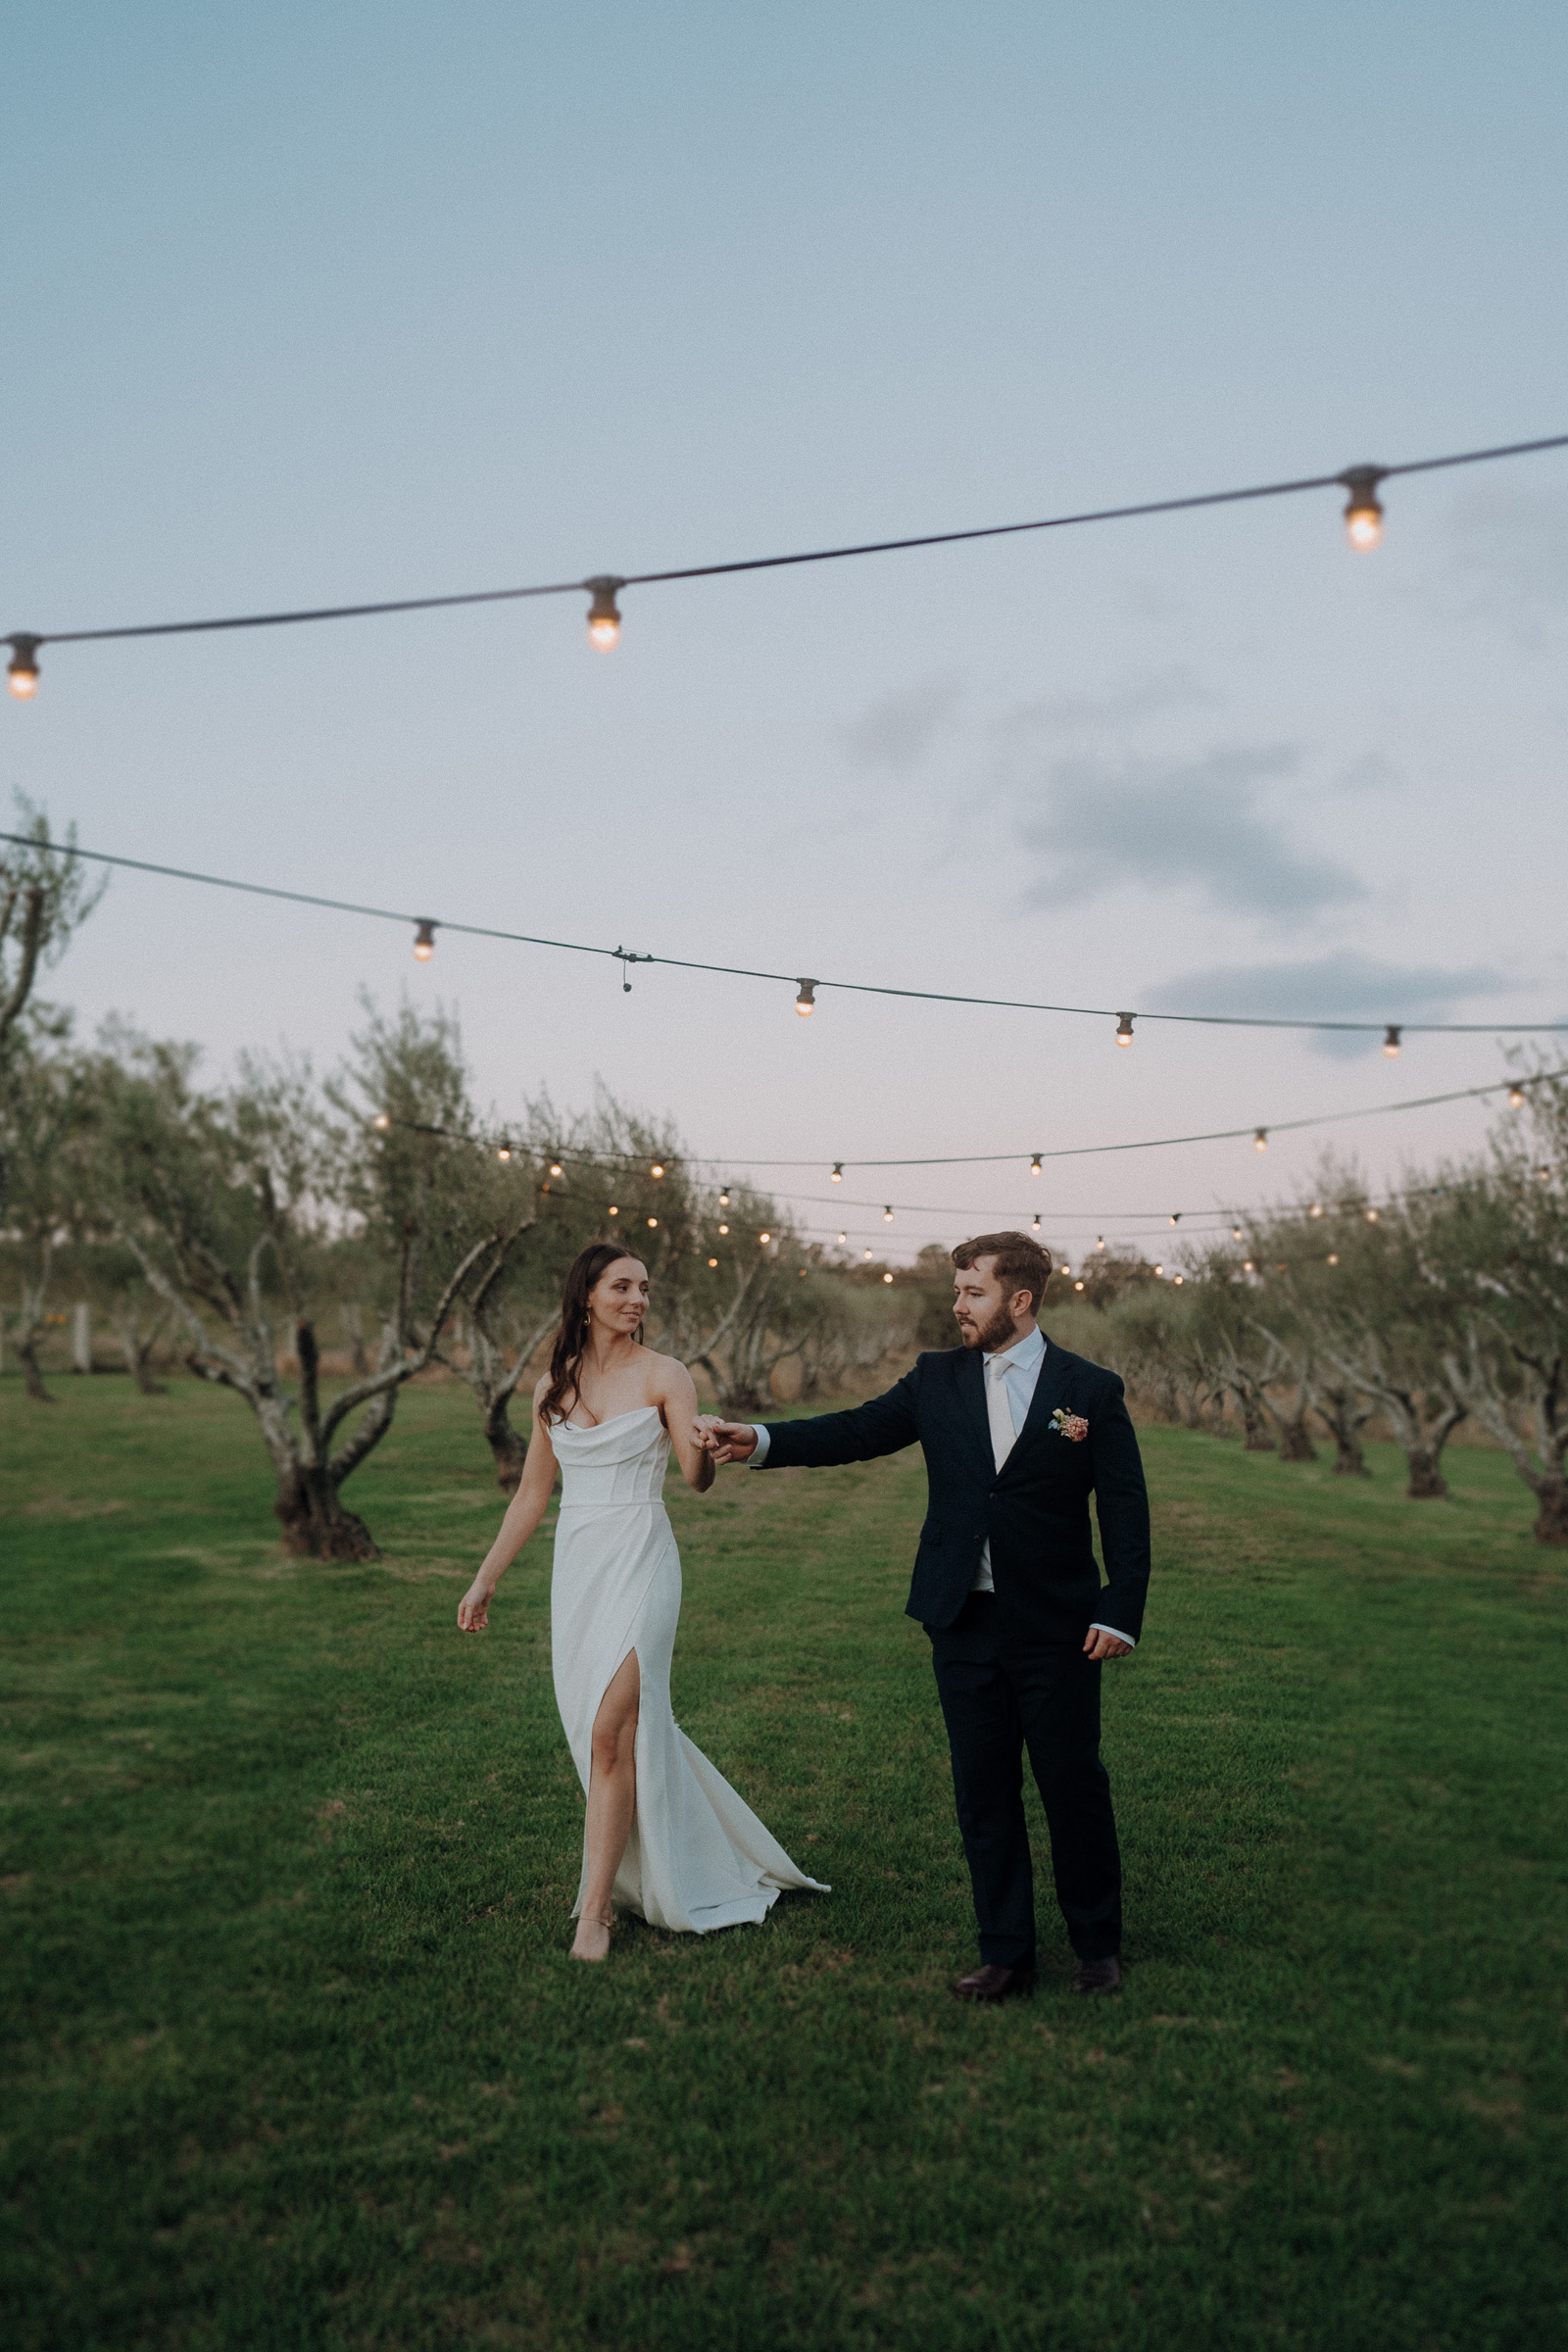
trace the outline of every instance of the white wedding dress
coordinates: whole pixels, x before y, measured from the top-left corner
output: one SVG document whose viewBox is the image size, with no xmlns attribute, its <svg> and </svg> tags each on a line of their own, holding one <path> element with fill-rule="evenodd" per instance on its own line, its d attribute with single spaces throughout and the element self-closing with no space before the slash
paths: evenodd
<svg viewBox="0 0 1568 2352">
<path fill-rule="evenodd" d="M 640 1709 L 635 1744 L 636 1811 L 612 1901 L 663 1929 L 697 1933 L 762 1920 L 782 1889 L 830 1890 L 803 1873 L 704 1754 L 681 1733 L 672 1716 L 668 1678 L 681 1598 L 681 1561 L 661 1494 L 671 1444 L 657 1407 L 649 1405 L 591 1427 L 553 1421 L 549 1434 L 564 1481 L 555 1544 L 552 1590 L 553 1668 L 558 1706 L 585 1793 L 590 1783 L 592 1728 L 606 1688 L 633 1649 L 639 1660 Z M 571 1916 L 581 1912 L 582 1882 Z"/>
</svg>

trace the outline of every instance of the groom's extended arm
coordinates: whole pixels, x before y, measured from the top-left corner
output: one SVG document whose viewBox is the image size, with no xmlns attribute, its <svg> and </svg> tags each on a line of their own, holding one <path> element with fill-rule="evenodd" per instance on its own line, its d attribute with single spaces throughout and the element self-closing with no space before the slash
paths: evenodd
<svg viewBox="0 0 1568 2352">
<path fill-rule="evenodd" d="M 720 1459 L 752 1461 L 757 1466 L 826 1466 L 869 1459 L 900 1450 L 917 1440 L 916 1402 L 921 1369 L 919 1362 L 887 1393 L 853 1410 L 816 1416 L 808 1420 L 758 1425 L 710 1423 Z"/>
<path fill-rule="evenodd" d="M 1151 1531 L 1148 1495 L 1137 1437 L 1125 1405 L 1122 1382 L 1114 1378 L 1107 1396 L 1090 1416 L 1089 1445 L 1102 1557 L 1108 1582 L 1097 1609 L 1098 1622 L 1136 1643 L 1140 1636 L 1151 1567 Z"/>
</svg>

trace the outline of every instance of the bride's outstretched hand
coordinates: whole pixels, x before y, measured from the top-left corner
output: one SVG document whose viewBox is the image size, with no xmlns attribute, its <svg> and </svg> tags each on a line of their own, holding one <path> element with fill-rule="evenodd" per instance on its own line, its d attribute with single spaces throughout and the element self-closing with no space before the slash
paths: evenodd
<svg viewBox="0 0 1568 2352">
<path fill-rule="evenodd" d="M 492 1590 L 477 1577 L 459 1604 L 458 1621 L 460 1630 L 468 1633 L 486 1630 L 489 1604 L 493 1594 Z"/>
</svg>

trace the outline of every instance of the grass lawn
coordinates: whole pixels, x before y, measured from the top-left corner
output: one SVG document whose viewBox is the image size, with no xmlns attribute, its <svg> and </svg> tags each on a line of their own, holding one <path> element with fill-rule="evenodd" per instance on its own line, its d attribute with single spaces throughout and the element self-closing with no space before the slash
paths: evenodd
<svg viewBox="0 0 1568 2352">
<path fill-rule="evenodd" d="M 386 1549 L 378 1566 L 313 1569 L 278 1553 L 263 1451 L 241 1404 L 189 1382 L 148 1400 L 122 1380 L 58 1380 L 55 1407 L 28 1406 L 12 1376 L 0 1383 L 0 1508 L 4 1529 L 4 2301 L 14 2352 L 126 2346 L 337 2352 L 337 2347 L 918 2348 L 918 2352 L 1301 2346 L 1354 2352 L 1524 2352 L 1565 2340 L 1566 1557 L 1531 1541 L 1532 1499 L 1499 1454 L 1450 1453 L 1447 1502 L 1407 1504 L 1392 1449 L 1358 1485 L 1174 1429 L 1147 1431 L 1157 1564 L 1144 1646 L 1105 1676 L 1106 1740 L 1128 1870 L 1128 1983 L 1114 2000 L 1076 2001 L 1038 1838 L 1046 1973 L 1034 2002 L 976 2015 L 945 1989 L 975 1944 L 925 1637 L 901 1611 L 924 1493 L 918 1456 L 828 1473 L 726 1474 L 710 1499 L 669 1493 L 688 1582 L 674 1682 L 678 1717 L 832 1896 L 783 1898 L 766 1924 L 699 1941 L 629 1926 L 602 1970 L 566 1962 L 582 1806 L 554 1709 L 548 1649 L 548 1530 L 511 1573 L 483 1641 L 457 1637 L 454 1608 L 501 1507 L 469 1398 L 448 1387 L 406 1395 L 392 1437 L 348 1491 Z"/>
</svg>

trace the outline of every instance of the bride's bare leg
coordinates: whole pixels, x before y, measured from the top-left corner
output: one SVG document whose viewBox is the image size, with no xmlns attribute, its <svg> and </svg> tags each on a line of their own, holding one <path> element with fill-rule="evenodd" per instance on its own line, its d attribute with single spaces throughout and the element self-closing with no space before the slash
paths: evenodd
<svg viewBox="0 0 1568 2352">
<path fill-rule="evenodd" d="M 609 1952 L 612 1888 L 626 1846 L 635 1811 L 635 1740 L 640 1706 L 640 1667 L 635 1649 L 629 1653 L 607 1688 L 596 1716 L 592 1735 L 590 1783 L 586 1806 L 586 1871 L 582 1907 L 570 1955 L 588 1961 L 602 1961 Z"/>
</svg>

